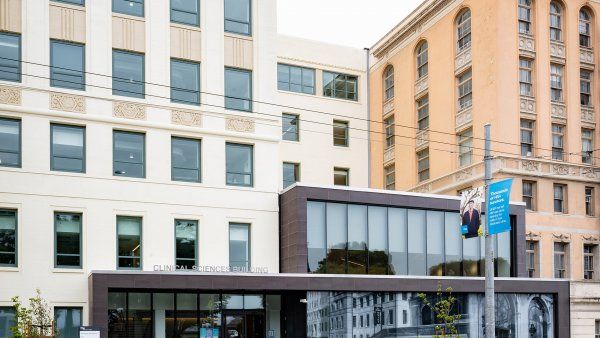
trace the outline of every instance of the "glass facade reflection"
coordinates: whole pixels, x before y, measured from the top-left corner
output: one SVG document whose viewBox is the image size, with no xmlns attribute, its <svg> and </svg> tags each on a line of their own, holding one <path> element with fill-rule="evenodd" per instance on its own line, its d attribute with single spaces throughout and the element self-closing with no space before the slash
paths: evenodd
<svg viewBox="0 0 600 338">
<path fill-rule="evenodd" d="M 460 232 L 460 218 L 458 212 L 446 212 L 430 210 L 424 210 L 309 201 L 307 207 L 308 272 L 332 274 L 354 274 L 436 276 L 481 276 L 484 272 L 483 238 L 463 239 Z M 504 232 L 495 238 L 496 275 L 502 277 L 510 277 L 512 260 L 511 232 Z"/>
</svg>

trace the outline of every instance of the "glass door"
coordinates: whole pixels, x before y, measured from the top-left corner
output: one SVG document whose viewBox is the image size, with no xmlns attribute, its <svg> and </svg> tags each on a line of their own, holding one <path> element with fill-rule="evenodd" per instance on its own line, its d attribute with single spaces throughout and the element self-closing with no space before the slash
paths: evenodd
<svg viewBox="0 0 600 338">
<path fill-rule="evenodd" d="M 265 338 L 265 313 L 258 311 L 248 311 L 232 312 L 226 311 L 223 313 L 224 333 L 224 338 Z"/>
<path fill-rule="evenodd" d="M 245 330 L 246 322 L 244 314 L 240 313 L 224 313 L 224 323 L 225 327 L 224 332 L 224 338 L 246 338 Z"/>
</svg>

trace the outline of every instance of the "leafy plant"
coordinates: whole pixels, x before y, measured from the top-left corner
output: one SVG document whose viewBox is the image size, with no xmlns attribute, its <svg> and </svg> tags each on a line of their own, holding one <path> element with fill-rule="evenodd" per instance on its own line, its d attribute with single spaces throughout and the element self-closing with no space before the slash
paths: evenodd
<svg viewBox="0 0 600 338">
<path fill-rule="evenodd" d="M 448 287 L 444 292 L 441 283 L 438 283 L 436 295 L 433 303 L 427 295 L 423 293 L 419 293 L 418 296 L 422 303 L 432 311 L 435 316 L 437 324 L 434 329 L 435 331 L 434 338 L 456 337 L 460 337 L 456 324 L 462 317 L 460 314 L 454 314 L 455 306 L 457 299 L 452 294 L 452 288 Z"/>
<path fill-rule="evenodd" d="M 36 288 L 36 296 L 29 299 L 29 308 L 23 306 L 18 296 L 16 296 L 11 299 L 15 313 L 14 321 L 15 325 L 9 328 L 15 338 L 31 338 L 49 336 L 54 336 L 56 332 L 52 315 L 52 311 L 46 300 L 41 297 L 41 291 Z"/>
</svg>

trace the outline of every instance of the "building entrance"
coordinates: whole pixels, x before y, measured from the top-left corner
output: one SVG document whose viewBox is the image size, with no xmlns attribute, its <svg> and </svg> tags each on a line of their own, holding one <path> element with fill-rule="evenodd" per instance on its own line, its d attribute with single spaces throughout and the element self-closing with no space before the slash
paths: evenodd
<svg viewBox="0 0 600 338">
<path fill-rule="evenodd" d="M 264 312 L 250 311 L 224 311 L 222 323 L 225 338 L 260 338 L 265 337 L 265 316 Z"/>
</svg>

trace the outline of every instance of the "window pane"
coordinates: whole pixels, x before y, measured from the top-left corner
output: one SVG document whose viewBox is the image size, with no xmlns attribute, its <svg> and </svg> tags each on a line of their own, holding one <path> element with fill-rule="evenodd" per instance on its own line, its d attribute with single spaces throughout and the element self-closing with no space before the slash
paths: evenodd
<svg viewBox="0 0 600 338">
<path fill-rule="evenodd" d="M 307 236 L 308 258 L 308 272 L 312 272 L 325 273 L 326 243 L 326 218 L 325 203 L 319 202 L 313 202 L 309 201 L 307 204 Z"/>
<path fill-rule="evenodd" d="M 329 97 L 352 100 L 357 100 L 357 89 L 358 77 L 350 75 L 335 73 L 327 72 L 323 72 L 323 96 Z"/>
<path fill-rule="evenodd" d="M 228 109 L 248 111 L 252 111 L 252 73 L 249 71 L 239 70 L 237 69 L 225 68 L 225 107 Z"/>
<path fill-rule="evenodd" d="M 314 94 L 315 81 L 315 75 L 314 77 L 315 70 L 313 69 L 295 66 L 280 64 L 278 64 L 278 89 L 281 90 L 309 94 Z"/>
<path fill-rule="evenodd" d="M 135 217 L 117 216 L 117 223 L 118 245 L 118 268 L 124 268 L 137 269 L 141 268 L 141 249 L 142 251 L 141 234 L 142 230 L 141 225 L 141 218 Z"/>
<path fill-rule="evenodd" d="M 299 172 L 298 174 L 299 165 L 294 163 L 283 163 L 283 187 L 284 189 L 293 184 L 299 181 Z"/>
<path fill-rule="evenodd" d="M 136 177 L 143 178 L 145 175 L 144 159 L 145 155 L 145 138 L 144 134 L 118 131 L 114 131 L 114 159 L 113 168 L 115 176 Z"/>
<path fill-rule="evenodd" d="M 0 118 L 0 166 L 4 166 L 19 167 L 21 164 L 21 154 L 20 156 L 21 148 L 21 121 L 19 120 L 6 119 Z"/>
<path fill-rule="evenodd" d="M 171 60 L 171 101 L 180 103 L 198 105 L 200 104 L 200 66 L 198 63 L 175 60 Z"/>
<path fill-rule="evenodd" d="M 76 172 L 85 172 L 85 128 L 77 126 L 57 125 L 51 125 L 52 138 L 52 159 L 51 164 L 52 170 Z"/>
<path fill-rule="evenodd" d="M 197 264 L 196 256 L 197 248 L 196 250 L 197 236 L 197 221 L 185 220 L 175 220 L 175 227 L 176 263 L 180 268 L 184 267 L 190 269 Z"/>
<path fill-rule="evenodd" d="M 250 0 L 225 0 L 225 12 L 224 10 L 225 18 L 225 31 L 239 34 L 250 35 L 251 31 L 250 24 Z"/>
<path fill-rule="evenodd" d="M 177 320 L 175 326 L 179 337 L 194 337 L 196 332 L 198 332 L 198 326 L 197 319 L 198 315 L 197 310 L 197 306 L 198 298 L 196 293 L 178 293 L 176 296 L 176 305 L 177 310 L 176 315 Z"/>
<path fill-rule="evenodd" d="M 144 0 L 113 0 L 113 11 L 116 12 L 130 15 L 144 17 Z"/>
<path fill-rule="evenodd" d="M 504 232 L 497 235 L 497 241 L 498 245 L 497 254 L 497 273 L 498 277 L 510 277 L 511 261 L 511 232 Z"/>
<path fill-rule="evenodd" d="M 15 312 L 13 307 L 0 307 L 0 337 L 13 337 L 12 332 L 10 329 L 12 327 L 16 324 L 14 318 L 15 320 Z"/>
<path fill-rule="evenodd" d="M 17 266 L 17 215 L 16 211 L 4 210 L 0 210 L 0 266 Z"/>
<path fill-rule="evenodd" d="M 171 159 L 172 167 L 172 180 L 184 181 L 200 182 L 200 141 L 191 139 L 179 138 L 174 137 L 172 140 Z"/>
<path fill-rule="evenodd" d="M 55 240 L 56 250 L 56 254 L 55 267 L 81 267 L 81 214 L 59 213 L 55 213 L 55 222 L 56 236 Z"/>
<path fill-rule="evenodd" d="M 367 207 L 360 205 L 348 205 L 348 274 L 363 274 L 367 273 L 367 266 L 368 262 L 367 253 L 367 240 L 368 236 L 367 229 Z"/>
<path fill-rule="evenodd" d="M 345 169 L 334 168 L 334 185 L 344 186 L 348 186 L 349 184 L 349 170 Z"/>
<path fill-rule="evenodd" d="M 171 21 L 174 22 L 191 25 L 198 26 L 199 24 L 199 0 L 171 0 Z"/>
<path fill-rule="evenodd" d="M 226 148 L 226 179 L 227 185 L 249 186 L 253 186 L 253 147 L 249 145 L 227 143 Z"/>
<path fill-rule="evenodd" d="M 249 225 L 244 224 L 230 223 L 229 244 L 229 265 L 233 268 L 239 268 L 241 272 L 250 267 L 250 263 L 249 259 L 250 253 L 249 230 Z"/>
<path fill-rule="evenodd" d="M 119 51 L 113 50 L 113 94 L 118 95 L 139 98 L 144 98 L 145 94 L 144 61 L 144 55 L 141 54 Z"/>
<path fill-rule="evenodd" d="M 127 294 L 123 292 L 108 292 L 108 335 L 111 337 L 118 337 L 122 338 L 126 337 L 126 319 L 127 315 L 125 312 L 127 308 Z"/>
<path fill-rule="evenodd" d="M 348 122 L 342 121 L 334 121 L 333 126 L 333 133 L 334 145 L 337 146 L 348 146 Z"/>
<path fill-rule="evenodd" d="M 327 240 L 327 274 L 344 274 L 346 271 L 347 228 L 347 204 L 327 203 L 327 232 L 326 236 Z"/>
<path fill-rule="evenodd" d="M 427 231 L 426 235 L 427 241 L 427 273 L 431 276 L 439 276 L 443 275 L 443 269 L 444 237 L 444 212 L 427 211 Z"/>
<path fill-rule="evenodd" d="M 464 268 L 463 276 L 479 276 L 478 264 L 480 257 L 480 244 L 479 237 L 475 237 L 473 238 L 463 239 L 462 243 L 463 245 L 463 270 Z"/>
<path fill-rule="evenodd" d="M 19 82 L 21 81 L 21 66 L 20 35 L 8 33 L 0 33 L 0 80 Z"/>
<path fill-rule="evenodd" d="M 408 274 L 414 276 L 422 276 L 426 275 L 426 212 L 422 210 L 408 210 L 408 247 L 409 265 Z"/>
<path fill-rule="evenodd" d="M 79 90 L 85 90 L 85 53 L 83 45 L 71 43 L 55 41 L 51 41 L 51 57 L 50 80 L 51 86 Z"/>
<path fill-rule="evenodd" d="M 378 274 L 380 275 L 387 274 L 388 256 L 387 244 L 388 240 L 387 236 L 388 232 L 387 225 L 387 209 L 383 207 L 378 207 L 368 206 L 368 213 L 369 222 L 368 231 L 369 266 L 369 274 Z"/>
<path fill-rule="evenodd" d="M 389 265 L 390 269 L 389 274 L 402 275 L 408 275 L 407 236 L 407 212 L 405 209 L 389 208 L 388 213 L 389 250 Z"/>
<path fill-rule="evenodd" d="M 282 139 L 290 141 L 299 141 L 299 116 L 291 114 L 282 114 Z"/>
<path fill-rule="evenodd" d="M 82 324 L 82 308 L 60 308 L 54 307 L 54 316 L 56 328 L 58 332 L 58 338 L 73 338 L 79 336 L 79 328 Z"/>
<path fill-rule="evenodd" d="M 128 320 L 127 325 L 129 338 L 144 338 L 152 336 L 152 325 L 153 325 L 151 309 L 151 293 L 128 293 Z"/>
<path fill-rule="evenodd" d="M 53 1 L 67 3 L 78 5 L 84 5 L 85 3 L 85 1 L 83 0 L 51 0 Z"/>
<path fill-rule="evenodd" d="M 445 238 L 444 242 L 445 260 L 445 276 L 461 276 L 462 274 L 461 268 L 462 256 L 462 239 L 459 227 L 461 223 L 460 214 L 457 213 L 445 212 Z"/>
</svg>

